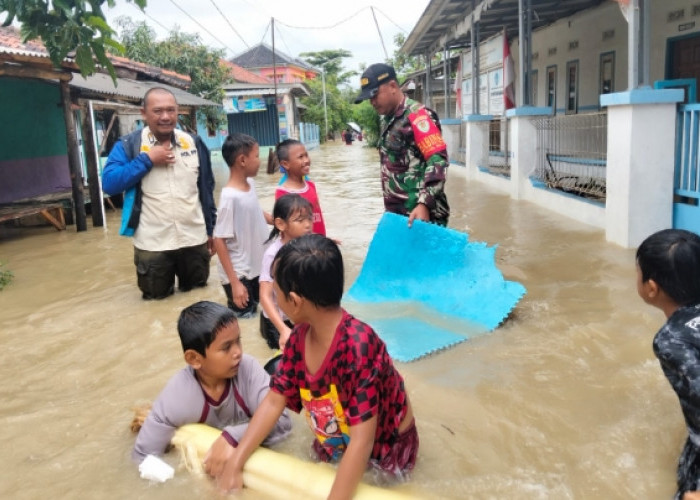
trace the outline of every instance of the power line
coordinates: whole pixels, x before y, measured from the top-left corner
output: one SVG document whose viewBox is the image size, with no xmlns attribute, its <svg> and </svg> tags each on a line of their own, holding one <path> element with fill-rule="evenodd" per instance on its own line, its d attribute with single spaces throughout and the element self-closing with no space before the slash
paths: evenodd
<svg viewBox="0 0 700 500">
<path fill-rule="evenodd" d="M 229 46 L 218 38 L 213 34 L 205 27 L 194 18 L 175 2 L 175 0 L 169 0 L 175 6 L 182 12 L 190 19 L 194 22 L 220 44 L 235 53 L 235 51 Z"/>
<path fill-rule="evenodd" d="M 388 20 L 395 26 L 402 31 L 407 34 L 409 32 L 395 22 L 385 13 L 378 7 L 373 7 L 376 11 L 380 12 Z"/>
<path fill-rule="evenodd" d="M 295 29 L 310 30 L 316 30 L 331 29 L 336 27 L 350 20 L 355 17 L 363 11 L 368 9 L 371 7 L 364 7 L 353 14 L 338 22 L 332 25 L 328 26 L 308 26 L 304 27 L 298 26 L 294 26 L 280 21 L 276 18 L 279 24 L 281 24 L 289 28 Z"/>
<path fill-rule="evenodd" d="M 171 29 L 165 26 L 154 18 L 149 15 L 144 11 L 146 10 L 141 10 L 136 4 L 129 2 L 129 6 L 130 5 L 137 10 L 146 17 L 158 25 L 162 28 L 167 32 L 171 32 Z"/>
<path fill-rule="evenodd" d="M 241 40 L 247 48 L 251 48 L 248 44 L 238 32 L 233 25 L 226 16 L 217 5 L 214 1 L 215 0 L 209 0 L 212 4 L 221 15 L 228 24 L 233 31 Z"/>
</svg>

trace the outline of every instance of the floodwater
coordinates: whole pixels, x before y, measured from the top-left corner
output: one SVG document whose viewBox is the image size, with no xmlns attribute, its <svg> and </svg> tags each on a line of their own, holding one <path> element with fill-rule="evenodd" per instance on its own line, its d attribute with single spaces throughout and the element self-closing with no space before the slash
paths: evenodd
<svg viewBox="0 0 700 500">
<path fill-rule="evenodd" d="M 452 210 L 451 227 L 469 232 L 470 240 L 497 244 L 496 262 L 507 278 L 523 283 L 528 291 L 504 325 L 492 332 L 412 363 L 398 363 L 414 405 L 421 442 L 418 465 L 410 482 L 399 488 L 420 498 L 598 499 L 669 498 L 674 491 L 675 466 L 685 434 L 680 408 L 653 355 L 650 341 L 665 317 L 636 296 L 634 252 L 606 243 L 602 232 L 494 191 L 475 181 L 466 181 L 462 166 L 451 166 L 447 191 Z M 0 260 L 15 273 L 14 282 L 0 293 L 0 336 L 2 340 L 0 430 L 0 498 L 40 498 L 189 499 L 215 496 L 211 482 L 178 468 L 175 479 L 163 484 L 148 484 L 128 458 L 134 437 L 128 429 L 133 406 L 152 401 L 169 377 L 184 365 L 175 326 L 180 309 L 202 298 L 224 303 L 214 261 L 208 287 L 155 302 L 142 301 L 136 286 L 131 241 L 117 235 L 119 213 L 107 211 L 107 227 L 76 234 L 74 226 L 60 233 L 49 227 L 9 230 L 0 239 Z M 382 210 L 376 152 L 357 143 L 350 147 L 337 142 L 312 152 L 311 176 L 316 180 L 329 236 L 341 240 L 347 270 L 346 288 L 355 280 Z M 242 320 L 244 348 L 263 362 L 272 354 L 258 333 L 258 320 Z M 311 436 L 302 419 L 296 417 L 293 435 L 280 449 L 306 460 Z M 262 205 L 270 211 L 277 177 L 264 174 L 265 161 L 257 180 Z M 217 158 L 217 187 L 224 185 L 228 171 Z M 172 452 L 166 459 L 177 467 L 178 457 Z M 240 498 L 262 498 L 249 491 Z"/>
</svg>

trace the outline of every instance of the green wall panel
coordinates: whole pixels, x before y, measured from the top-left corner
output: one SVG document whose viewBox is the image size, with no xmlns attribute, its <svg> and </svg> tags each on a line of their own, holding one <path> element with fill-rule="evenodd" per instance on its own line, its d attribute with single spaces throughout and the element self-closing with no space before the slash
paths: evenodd
<svg viewBox="0 0 700 500">
<path fill-rule="evenodd" d="M 67 154 L 66 135 L 59 85 L 30 79 L 0 78 L 0 108 L 3 118 L 0 122 L 0 142 L 9 146 L 0 148 L 0 161 L 63 155 Z"/>
</svg>

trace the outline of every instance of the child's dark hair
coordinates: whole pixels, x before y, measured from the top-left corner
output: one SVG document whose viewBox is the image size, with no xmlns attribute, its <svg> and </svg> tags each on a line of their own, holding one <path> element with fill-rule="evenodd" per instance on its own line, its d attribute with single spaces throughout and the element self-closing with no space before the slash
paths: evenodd
<svg viewBox="0 0 700 500">
<path fill-rule="evenodd" d="M 316 234 L 308 234 L 290 241 L 279 250 L 273 263 L 274 280 L 287 298 L 292 291 L 319 307 L 331 307 L 340 305 L 344 284 L 344 272 L 342 256 L 336 243 L 322 235 Z"/>
<path fill-rule="evenodd" d="M 257 143 L 256 139 L 249 135 L 240 133 L 233 133 L 227 137 L 222 146 L 222 156 L 229 168 L 233 166 L 238 156 L 242 154 L 247 155 Z"/>
<path fill-rule="evenodd" d="M 292 146 L 301 145 L 303 146 L 303 143 L 298 140 L 294 139 L 286 139 L 278 144 L 276 147 L 276 153 L 277 157 L 280 162 L 289 160 L 289 151 Z"/>
<path fill-rule="evenodd" d="M 286 221 L 291 217 L 297 213 L 307 213 L 312 216 L 313 212 L 313 208 L 310 202 L 298 194 L 290 193 L 282 196 L 275 201 L 272 214 L 273 220 L 279 218 Z M 265 243 L 269 242 L 281 232 L 278 230 L 274 223 L 268 239 Z"/>
<path fill-rule="evenodd" d="M 667 229 L 655 233 L 644 240 L 637 250 L 636 259 L 641 271 L 642 281 L 654 280 L 658 285 L 673 301 L 682 306 L 700 303 L 700 236 L 686 230 L 674 229 Z"/>
<path fill-rule="evenodd" d="M 205 357 L 207 348 L 215 339 L 219 331 L 224 327 L 236 322 L 236 318 L 232 310 L 223 305 L 209 301 L 200 301 L 189 306 L 182 311 L 179 317 L 177 326 L 183 350 L 192 349 Z"/>
</svg>

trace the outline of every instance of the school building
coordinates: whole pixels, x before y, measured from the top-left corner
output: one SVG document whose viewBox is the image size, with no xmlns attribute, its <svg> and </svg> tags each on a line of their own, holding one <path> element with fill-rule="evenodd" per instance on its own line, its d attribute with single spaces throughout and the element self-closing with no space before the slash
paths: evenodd
<svg viewBox="0 0 700 500">
<path fill-rule="evenodd" d="M 439 112 L 452 161 L 467 168 L 467 176 L 510 194 L 511 198 L 527 200 L 605 231 L 607 240 L 625 247 L 636 247 L 649 233 L 672 226 L 700 232 L 700 157 L 698 153 L 700 106 L 697 102 L 697 84 L 700 77 L 700 0 L 571 0 L 564 2 L 539 0 L 431 0 L 400 51 L 430 61 L 424 75 L 415 77 L 417 96 Z M 506 96 L 515 101 L 511 109 Z"/>
</svg>

